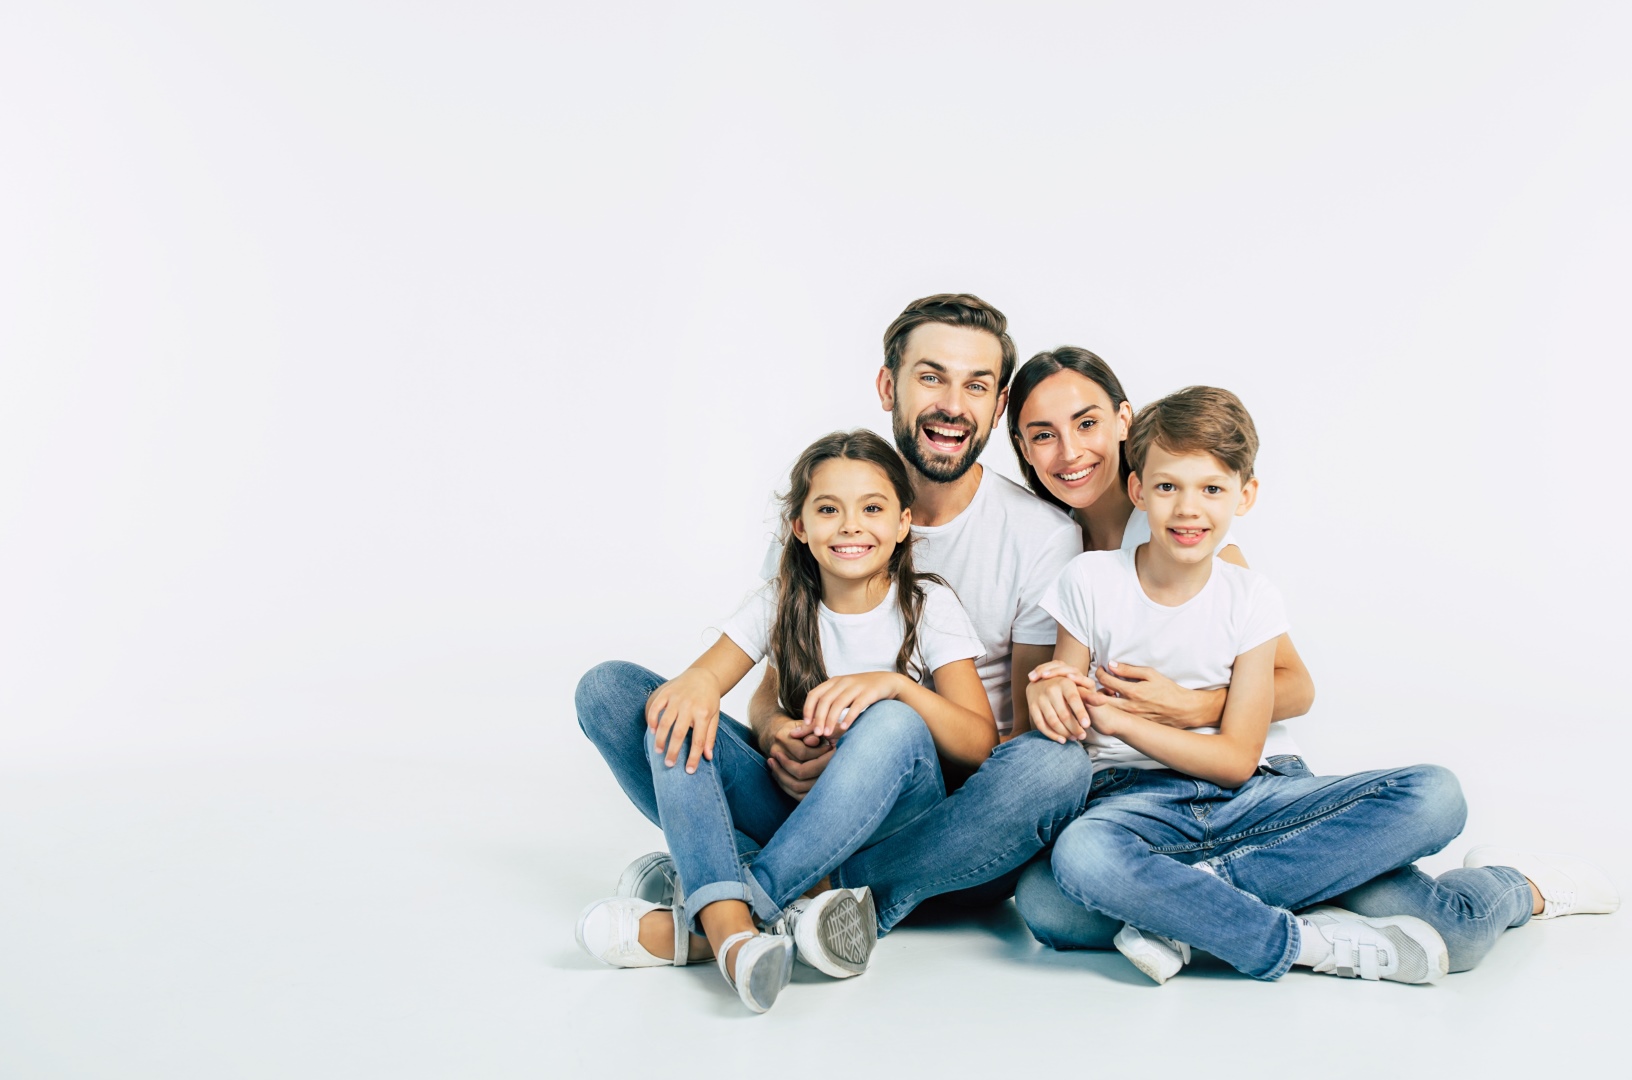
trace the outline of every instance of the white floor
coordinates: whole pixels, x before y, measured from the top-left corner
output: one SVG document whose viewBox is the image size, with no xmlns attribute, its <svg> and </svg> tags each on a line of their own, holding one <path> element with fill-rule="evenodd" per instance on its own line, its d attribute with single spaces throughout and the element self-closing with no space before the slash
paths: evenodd
<svg viewBox="0 0 1632 1080">
<path fill-rule="evenodd" d="M 699 1076 L 800 1074 L 827 1067 L 871 1073 L 989 1075 L 1049 1066 L 1102 1076 L 1182 1069 L 1204 1075 L 1544 1075 L 1572 1059 L 1571 1075 L 1623 1075 L 1627 916 L 1568 918 L 1511 932 L 1480 969 L 1422 989 L 1294 973 L 1276 984 L 1256 984 L 1211 961 L 1158 989 L 1113 955 L 1054 954 L 1033 944 L 1009 904 L 983 915 L 904 927 L 883 940 L 865 977 L 834 983 L 803 969 L 768 1016 L 745 1012 L 713 969 L 612 971 L 578 953 L 571 929 L 582 904 L 605 892 L 625 860 L 655 845 L 657 834 L 617 802 L 604 777 L 538 769 L 527 759 L 439 762 L 350 756 L 327 762 L 231 762 L 0 771 L 0 1075 L 9 1080 L 51 1078 Z"/>
</svg>

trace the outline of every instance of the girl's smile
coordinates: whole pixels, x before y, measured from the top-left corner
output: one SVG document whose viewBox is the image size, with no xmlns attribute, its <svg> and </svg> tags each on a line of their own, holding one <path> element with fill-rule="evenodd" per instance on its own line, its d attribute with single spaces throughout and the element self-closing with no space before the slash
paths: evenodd
<svg viewBox="0 0 1632 1080">
<path fill-rule="evenodd" d="M 888 593 L 890 556 L 910 532 L 910 512 L 903 508 L 886 473 L 869 461 L 835 457 L 818 465 L 811 475 L 810 492 L 793 527 L 794 538 L 807 545 L 821 572 L 823 600 L 833 611 L 868 611 Z"/>
</svg>

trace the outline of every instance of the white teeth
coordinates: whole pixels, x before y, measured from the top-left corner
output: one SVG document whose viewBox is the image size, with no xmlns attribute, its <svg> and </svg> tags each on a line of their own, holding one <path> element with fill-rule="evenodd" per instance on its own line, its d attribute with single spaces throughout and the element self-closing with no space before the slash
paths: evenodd
<svg viewBox="0 0 1632 1080">
<path fill-rule="evenodd" d="M 1064 474 L 1060 474 L 1062 480 L 1069 482 L 1073 482 L 1087 476 L 1091 470 L 1092 466 L 1073 473 Z"/>
<path fill-rule="evenodd" d="M 966 432 L 961 429 L 950 429 L 926 425 L 926 431 L 946 438 L 959 439 L 965 436 Z"/>
<path fill-rule="evenodd" d="M 850 554 L 856 554 L 863 553 L 871 549 L 869 546 L 833 546 L 832 550 L 837 553 Z"/>
</svg>

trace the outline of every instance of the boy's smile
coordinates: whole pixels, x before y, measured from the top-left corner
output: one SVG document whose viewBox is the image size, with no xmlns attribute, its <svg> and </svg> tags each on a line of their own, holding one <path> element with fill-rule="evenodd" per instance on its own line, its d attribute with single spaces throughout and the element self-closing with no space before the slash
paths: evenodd
<svg viewBox="0 0 1632 1080">
<path fill-rule="evenodd" d="M 1154 443 L 1147 451 L 1142 473 L 1130 477 L 1129 493 L 1136 506 L 1147 512 L 1152 538 L 1150 546 L 1152 557 L 1176 567 L 1205 567 L 1224 541 L 1232 518 L 1246 513 L 1256 499 L 1257 478 L 1243 484 L 1239 475 L 1208 452 L 1173 453 Z"/>
</svg>

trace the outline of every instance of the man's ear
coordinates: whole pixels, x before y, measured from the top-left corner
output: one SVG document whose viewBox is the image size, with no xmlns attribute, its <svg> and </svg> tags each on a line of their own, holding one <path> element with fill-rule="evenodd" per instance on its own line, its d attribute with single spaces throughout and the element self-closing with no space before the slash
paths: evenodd
<svg viewBox="0 0 1632 1080">
<path fill-rule="evenodd" d="M 1254 477 L 1243 484 L 1241 500 L 1235 512 L 1235 516 L 1244 516 L 1252 507 L 1255 503 L 1259 485 L 1258 477 Z"/>
<path fill-rule="evenodd" d="M 1130 472 L 1127 483 L 1129 497 L 1137 509 L 1145 510 L 1142 488 L 1138 473 Z"/>
<path fill-rule="evenodd" d="M 1009 392 L 1008 388 L 1004 388 L 999 394 L 997 398 L 997 402 L 993 422 L 994 431 L 999 424 L 1003 423 Z"/>
<path fill-rule="evenodd" d="M 886 367 L 881 367 L 876 380 L 876 385 L 883 411 L 892 412 L 894 405 L 894 374 Z"/>
<path fill-rule="evenodd" d="M 895 543 L 899 544 L 906 540 L 910 532 L 911 526 L 911 512 L 909 508 L 903 510 L 901 521 Z"/>
</svg>

